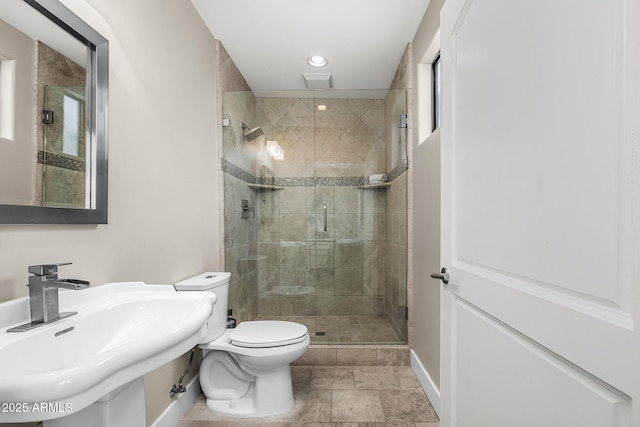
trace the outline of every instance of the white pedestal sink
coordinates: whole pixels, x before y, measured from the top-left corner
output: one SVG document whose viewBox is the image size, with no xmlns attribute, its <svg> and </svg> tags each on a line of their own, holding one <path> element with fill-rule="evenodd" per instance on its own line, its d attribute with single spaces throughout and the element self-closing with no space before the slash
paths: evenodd
<svg viewBox="0 0 640 427">
<path fill-rule="evenodd" d="M 29 321 L 29 306 L 27 297 L 0 304 L 0 416 L 0 423 L 45 421 L 45 425 L 86 426 L 89 419 L 92 426 L 113 425 L 113 417 L 125 417 L 118 425 L 144 426 L 144 391 L 142 385 L 142 376 L 180 356 L 195 346 L 206 331 L 206 324 L 215 303 L 215 295 L 204 292 L 178 292 L 170 285 L 147 285 L 141 282 L 123 282 L 103 285 L 80 291 L 59 291 L 60 309 L 79 312 L 78 314 L 25 332 L 6 332 L 8 328 Z"/>
</svg>

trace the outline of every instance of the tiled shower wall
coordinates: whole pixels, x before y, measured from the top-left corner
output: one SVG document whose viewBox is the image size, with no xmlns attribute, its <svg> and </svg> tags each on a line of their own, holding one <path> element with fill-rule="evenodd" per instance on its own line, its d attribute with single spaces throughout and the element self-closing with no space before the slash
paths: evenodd
<svg viewBox="0 0 640 427">
<path fill-rule="evenodd" d="M 229 297 L 229 306 L 233 311 L 233 315 L 238 321 L 251 320 L 257 316 L 258 291 L 257 252 L 257 222 L 254 218 L 242 219 L 241 199 L 249 200 L 250 207 L 256 205 L 256 193 L 247 186 L 247 181 L 251 181 L 256 169 L 256 156 L 252 153 L 258 145 L 245 143 L 242 138 L 241 122 L 253 123 L 255 116 L 255 98 L 248 85 L 238 70 L 221 43 L 217 42 L 218 78 L 217 86 L 220 93 L 218 101 L 218 109 L 223 117 L 229 118 L 230 126 L 222 127 L 219 137 L 223 142 L 223 154 L 225 158 L 222 170 L 230 168 L 236 173 L 223 173 L 224 210 L 221 215 L 224 219 L 224 260 L 225 270 L 231 273 Z"/>
<path fill-rule="evenodd" d="M 257 230 L 257 221 L 251 217 L 247 219 L 242 219 L 241 199 L 249 200 L 249 206 L 256 206 L 256 192 L 250 189 L 245 181 L 226 173 L 224 174 L 225 200 L 224 218 L 225 230 L 224 237 L 225 259 L 225 270 L 231 273 L 231 277 L 229 297 L 229 308 L 233 310 L 233 317 L 239 321 L 252 320 L 258 315 L 258 285 L 258 260 L 256 256 L 258 246 L 256 242 Z"/>
<path fill-rule="evenodd" d="M 261 259 L 258 269 L 259 279 L 259 298 L 258 309 L 260 315 L 363 315 L 382 316 L 384 312 L 384 256 L 385 222 L 384 218 L 385 200 L 384 192 L 379 190 L 362 190 L 352 186 L 321 187 L 317 186 L 304 187 L 300 186 L 276 191 L 259 191 L 258 196 L 258 254 Z M 324 205 L 327 205 L 327 231 L 324 230 Z"/>
<path fill-rule="evenodd" d="M 259 196 L 258 254 L 268 261 L 259 265 L 259 314 L 264 316 L 275 315 L 362 315 L 382 316 L 384 312 L 384 281 L 385 201 L 384 190 L 363 190 L 364 177 L 377 172 L 384 172 L 385 147 L 384 140 L 384 99 L 257 98 L 256 115 L 268 139 L 278 141 L 285 151 L 285 161 L 270 161 L 263 170 L 261 182 L 287 185 L 284 190 L 260 191 Z M 326 105 L 326 110 L 318 110 L 317 105 Z M 325 232 L 325 204 L 327 228 Z"/>
<path fill-rule="evenodd" d="M 269 140 L 276 140 L 284 150 L 286 154 L 284 161 L 268 161 L 267 165 L 271 168 L 275 177 L 321 177 L 360 178 L 385 171 L 385 99 L 288 98 L 256 98 L 256 118 Z M 319 105 L 326 106 L 325 110 L 318 110 Z M 348 180 L 343 180 L 342 184 L 349 184 Z M 384 95 L 385 91 L 379 91 Z"/>
</svg>

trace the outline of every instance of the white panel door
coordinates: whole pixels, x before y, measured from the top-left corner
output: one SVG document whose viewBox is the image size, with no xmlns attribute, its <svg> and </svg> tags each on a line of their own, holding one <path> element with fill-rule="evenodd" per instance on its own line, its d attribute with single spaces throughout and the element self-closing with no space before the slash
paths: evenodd
<svg viewBox="0 0 640 427">
<path fill-rule="evenodd" d="M 443 9 L 441 22 L 443 81 L 442 158 L 442 265 L 449 270 L 450 282 L 442 285 L 441 414 L 443 427 L 507 427 L 538 426 L 579 427 L 640 426 L 640 406 L 632 400 L 640 398 L 640 336 L 637 323 L 640 317 L 640 113 L 640 8 L 638 0 L 448 0 Z"/>
</svg>

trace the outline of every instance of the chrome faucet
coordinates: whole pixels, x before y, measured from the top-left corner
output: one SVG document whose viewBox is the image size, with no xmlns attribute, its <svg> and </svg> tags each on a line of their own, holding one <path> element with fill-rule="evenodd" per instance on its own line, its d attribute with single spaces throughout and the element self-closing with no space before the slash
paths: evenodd
<svg viewBox="0 0 640 427">
<path fill-rule="evenodd" d="M 31 322 L 7 330 L 7 332 L 21 332 L 77 314 L 77 312 L 66 312 L 60 313 L 59 308 L 58 289 L 62 288 L 78 290 L 89 287 L 89 282 L 81 280 L 58 278 L 58 266 L 69 265 L 72 263 L 59 263 L 57 264 L 49 264 L 29 266 L 27 271 L 33 275 L 29 277 L 29 295 Z"/>
</svg>

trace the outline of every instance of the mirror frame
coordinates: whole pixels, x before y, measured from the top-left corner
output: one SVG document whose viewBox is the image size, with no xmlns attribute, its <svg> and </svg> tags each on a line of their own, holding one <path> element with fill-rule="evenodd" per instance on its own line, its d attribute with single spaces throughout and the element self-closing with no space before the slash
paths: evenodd
<svg viewBox="0 0 640 427">
<path fill-rule="evenodd" d="M 88 48 L 90 69 L 87 74 L 88 79 L 86 111 L 88 136 L 91 142 L 87 160 L 92 162 L 90 167 L 92 171 L 90 181 L 92 186 L 86 190 L 91 192 L 91 206 L 85 209 L 33 206 L 5 205 L 0 204 L 0 224 L 107 224 L 108 178 L 108 84 L 109 62 L 109 42 L 105 38 L 57 0 L 23 0 L 28 4 L 65 30 Z"/>
</svg>

